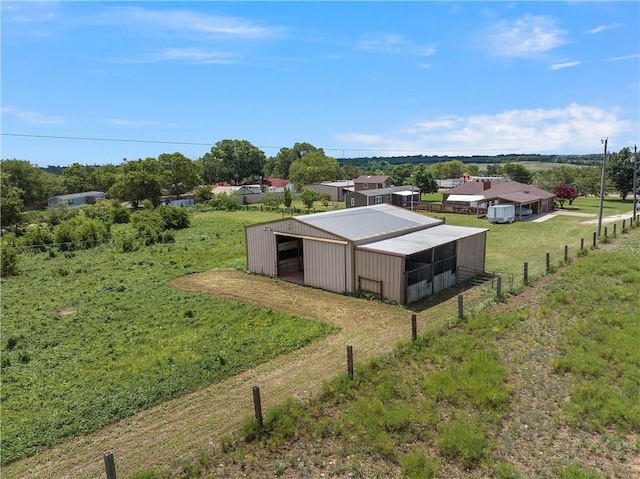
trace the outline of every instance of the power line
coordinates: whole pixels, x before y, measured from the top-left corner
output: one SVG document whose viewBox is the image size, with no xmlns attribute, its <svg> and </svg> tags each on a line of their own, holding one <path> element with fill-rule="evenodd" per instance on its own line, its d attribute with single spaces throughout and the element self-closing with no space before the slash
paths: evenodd
<svg viewBox="0 0 640 479">
<path fill-rule="evenodd" d="M 118 142 L 131 143 L 156 144 L 188 145 L 189 146 L 213 146 L 211 142 L 196 142 L 178 141 L 156 140 L 129 139 L 123 138 L 93 137 L 62 136 L 52 135 L 44 135 L 13 133 L 0 133 L 4 136 L 63 140 L 86 141 Z M 356 148 L 320 148 L 325 151 L 371 152 L 388 153 L 396 152 L 412 153 L 435 152 L 493 152 L 516 151 L 521 151 L 521 149 L 515 148 L 485 149 L 462 149 L 458 148 L 454 149 L 431 148 L 415 149 L 404 149 L 400 148 L 390 149 Z M 263 149 L 280 149 L 289 147 L 276 146 L 254 145 L 258 148 Z"/>
</svg>

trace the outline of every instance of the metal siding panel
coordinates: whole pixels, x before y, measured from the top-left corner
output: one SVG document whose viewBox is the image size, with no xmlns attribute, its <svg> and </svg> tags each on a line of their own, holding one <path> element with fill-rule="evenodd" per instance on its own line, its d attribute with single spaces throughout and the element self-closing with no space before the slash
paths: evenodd
<svg viewBox="0 0 640 479">
<path fill-rule="evenodd" d="M 383 296 L 394 301 L 401 302 L 402 298 L 402 265 L 404 258 L 364 251 L 356 250 L 356 289 L 357 287 L 357 277 L 360 276 L 373 280 L 382 281 Z"/>
<path fill-rule="evenodd" d="M 327 290 L 341 293 L 346 291 L 346 251 L 347 245 L 343 245 L 304 239 L 304 280 L 305 284 Z"/>
<path fill-rule="evenodd" d="M 276 240 L 274 235 L 262 225 L 255 225 L 246 227 L 247 268 L 250 272 L 274 276 L 277 274 Z"/>
<path fill-rule="evenodd" d="M 480 269 L 485 269 L 485 249 L 486 233 L 482 233 L 480 234 L 458 240 L 457 245 L 457 265 L 462 266 Z"/>
</svg>

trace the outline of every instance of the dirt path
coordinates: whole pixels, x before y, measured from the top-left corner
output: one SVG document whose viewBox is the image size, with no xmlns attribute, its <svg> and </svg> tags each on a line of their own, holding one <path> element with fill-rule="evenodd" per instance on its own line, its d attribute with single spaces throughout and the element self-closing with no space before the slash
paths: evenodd
<svg viewBox="0 0 640 479">
<path fill-rule="evenodd" d="M 232 270 L 214 270 L 175 279 L 172 286 L 193 293 L 204 293 L 287 312 L 340 326 L 340 332 L 226 380 L 151 408 L 94 433 L 76 438 L 5 467 L 2 471 L 2 478 L 103 478 L 105 473 L 102 454 L 109 449 L 113 451 L 119 478 L 143 469 L 175 467 L 183 459 L 201 450 L 218 444 L 220 436 L 230 432 L 253 414 L 252 387 L 257 384 L 261 390 L 263 408 L 267 409 L 290 396 L 306 399 L 318 391 L 322 382 L 346 370 L 346 345 L 353 344 L 355 364 L 382 352 L 390 351 L 399 340 L 411 338 L 411 311 L 395 306 L 345 296 Z M 456 296 L 418 314 L 419 332 L 427 321 L 454 317 L 457 310 Z"/>
</svg>

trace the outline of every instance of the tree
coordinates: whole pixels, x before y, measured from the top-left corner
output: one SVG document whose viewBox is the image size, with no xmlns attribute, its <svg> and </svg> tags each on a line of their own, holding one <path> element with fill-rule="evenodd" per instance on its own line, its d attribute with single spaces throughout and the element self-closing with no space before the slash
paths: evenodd
<svg viewBox="0 0 640 479">
<path fill-rule="evenodd" d="M 176 152 L 172 154 L 164 153 L 158 156 L 158 160 L 167 170 L 169 173 L 168 187 L 170 194 L 177 197 L 185 193 L 201 183 L 202 180 L 199 174 L 197 165 L 191 160 L 180 153 Z"/>
<path fill-rule="evenodd" d="M 536 173 L 534 177 L 534 184 L 540 188 L 547 191 L 552 191 L 556 185 L 564 184 L 575 185 L 577 168 L 572 166 L 564 165 L 556 166 L 548 170 L 543 170 Z"/>
<path fill-rule="evenodd" d="M 437 192 L 438 188 L 437 182 L 433 175 L 423 164 L 417 166 L 414 170 L 413 182 L 415 186 L 419 188 L 421 193 L 425 193 L 425 194 Z"/>
<path fill-rule="evenodd" d="M 30 209 L 40 208 L 46 206 L 48 197 L 66 192 L 65 191 L 61 178 L 55 175 L 48 173 L 24 160 L 11 159 L 0 161 L 0 170 L 8 176 L 8 184 L 22 190 L 22 198 L 25 208 Z"/>
<path fill-rule="evenodd" d="M 529 171 L 526 167 L 521 164 L 517 163 L 507 163 L 502 166 L 502 172 L 510 177 L 514 181 L 525 184 L 531 184 L 533 177 L 533 173 Z"/>
<path fill-rule="evenodd" d="M 611 154 L 606 166 L 606 175 L 614 187 L 619 193 L 621 199 L 625 200 L 627 196 L 633 189 L 633 165 L 631 161 L 632 154 L 629 148 L 625 147 L 620 152 Z"/>
<path fill-rule="evenodd" d="M 502 173 L 500 164 L 487 164 L 486 167 L 486 172 L 487 176 L 500 176 Z"/>
<path fill-rule="evenodd" d="M 601 168 L 597 167 L 584 166 L 576 169 L 574 184 L 580 195 L 584 196 L 595 195 L 599 195 L 601 180 Z M 608 187 L 607 183 L 605 183 L 605 192 Z"/>
<path fill-rule="evenodd" d="M 23 197 L 24 193 L 20 188 L 10 185 L 9 176 L 1 171 L 0 176 L 0 226 L 2 230 L 12 230 L 22 222 L 22 212 L 24 208 Z"/>
<path fill-rule="evenodd" d="M 343 175 L 343 177 L 347 179 L 354 179 L 362 175 L 363 174 L 363 170 L 356 166 L 351 164 L 347 164 L 342 167 Z"/>
<path fill-rule="evenodd" d="M 286 208 L 290 208 L 292 204 L 293 199 L 291 191 L 288 187 L 284 189 L 283 198 L 283 203 Z"/>
<path fill-rule="evenodd" d="M 404 163 L 404 164 L 392 166 L 389 168 L 388 175 L 395 179 L 398 185 L 403 185 L 410 184 L 412 180 L 412 176 L 414 169 L 414 165 L 408 163 Z"/>
<path fill-rule="evenodd" d="M 115 183 L 109 191 L 111 195 L 122 200 L 130 201 L 134 207 L 138 207 L 138 203 L 146 199 L 156 206 L 159 204 L 159 198 L 162 193 L 162 189 L 168 184 L 171 173 L 155 158 L 148 158 L 144 160 L 140 159 L 136 161 L 127 162 L 120 166 L 121 169 Z"/>
<path fill-rule="evenodd" d="M 303 186 L 309 184 L 319 183 L 323 181 L 327 181 L 340 179 L 342 172 L 336 159 L 326 156 L 322 151 L 315 151 L 307 154 L 301 158 L 294 161 L 291 166 L 289 172 L 289 179 L 294 185 L 297 191 L 301 191 Z"/>
<path fill-rule="evenodd" d="M 209 168 L 211 168 L 211 172 L 217 176 L 218 181 L 227 181 L 236 184 L 248 180 L 253 180 L 261 176 L 265 161 L 265 154 L 259 149 L 246 140 L 232 140 L 226 139 L 216 143 L 212 149 L 202 157 L 201 162 Z M 207 181 L 211 179 L 208 172 L 202 174 L 206 177 Z"/>
<path fill-rule="evenodd" d="M 318 199 L 318 195 L 315 191 L 307 189 L 303 189 L 301 193 L 300 194 L 300 198 L 303 204 L 307 209 L 311 209 L 313 207 L 313 203 Z"/>
<path fill-rule="evenodd" d="M 289 178 L 289 171 L 293 162 L 302 158 L 306 155 L 312 152 L 319 152 L 324 154 L 323 148 L 317 148 L 309 143 L 304 142 L 300 143 L 295 143 L 292 148 L 281 148 L 275 157 L 270 158 L 265 165 L 265 176 L 284 178 Z"/>
<path fill-rule="evenodd" d="M 431 172 L 436 179 L 453 179 L 458 178 L 463 175 L 465 170 L 465 166 L 463 162 L 459 160 L 451 160 L 437 163 L 431 166 L 430 169 Z"/>
<path fill-rule="evenodd" d="M 579 196 L 578 190 L 574 187 L 568 184 L 564 183 L 555 186 L 552 191 L 560 204 L 560 208 L 564 208 L 564 203 L 567 199 L 570 205 L 572 204 L 573 200 Z"/>
<path fill-rule="evenodd" d="M 78 163 L 73 163 L 73 164 L 64 168 L 62 172 L 62 181 L 66 189 L 67 193 L 75 193 L 98 190 L 96 183 L 96 166 L 82 165 Z"/>
<path fill-rule="evenodd" d="M 204 186 L 200 186 L 195 189 L 195 198 L 197 201 L 204 202 L 211 200 L 213 197 L 213 193 L 210 186 L 202 185 Z"/>
</svg>

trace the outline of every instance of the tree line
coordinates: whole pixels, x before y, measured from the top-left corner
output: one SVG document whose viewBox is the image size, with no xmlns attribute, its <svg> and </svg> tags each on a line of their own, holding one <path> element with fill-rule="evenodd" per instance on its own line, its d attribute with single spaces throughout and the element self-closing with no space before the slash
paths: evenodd
<svg viewBox="0 0 640 479">
<path fill-rule="evenodd" d="M 600 167 L 559 164 L 546 171 L 532 172 L 521 163 L 504 160 L 552 158 L 550 155 L 498 155 L 482 169 L 478 164 L 483 157 L 469 157 L 475 164 L 470 164 L 457 158 L 431 163 L 427 160 L 435 157 L 418 157 L 370 158 L 360 166 L 354 161 L 338 160 L 325 154 L 324 150 L 307 143 L 296 143 L 290 148 L 281 148 L 275 156 L 270 157 L 248 141 L 226 139 L 218 142 L 200 158 L 193 160 L 178 152 L 161 154 L 156 158 L 148 158 L 98 166 L 75 163 L 66 167 L 49 167 L 45 169 L 32 165 L 28 160 L 8 159 L 0 161 L 2 230 L 6 230 L 20 223 L 23 210 L 46 208 L 48 198 L 60 194 L 90 191 L 101 191 L 120 201 L 130 202 L 135 208 L 146 199 L 156 206 L 163 195 L 178 196 L 192 190 L 203 200 L 211 199 L 211 185 L 223 182 L 233 184 L 260 183 L 263 178 L 274 177 L 288 179 L 299 193 L 303 193 L 304 185 L 343 179 L 353 179 L 363 174 L 374 175 L 389 175 L 399 185 L 405 184 L 417 186 L 423 194 L 437 191 L 437 179 L 458 178 L 463 175 L 509 176 L 512 180 L 534 185 L 549 191 L 562 184 L 570 185 L 581 195 L 600 194 Z M 605 192 L 618 191 L 623 199 L 632 191 L 633 165 L 629 148 L 624 148 L 619 152 L 611 154 L 606 165 Z M 398 158 L 423 159 L 420 163 L 409 162 L 397 163 Z"/>
</svg>

